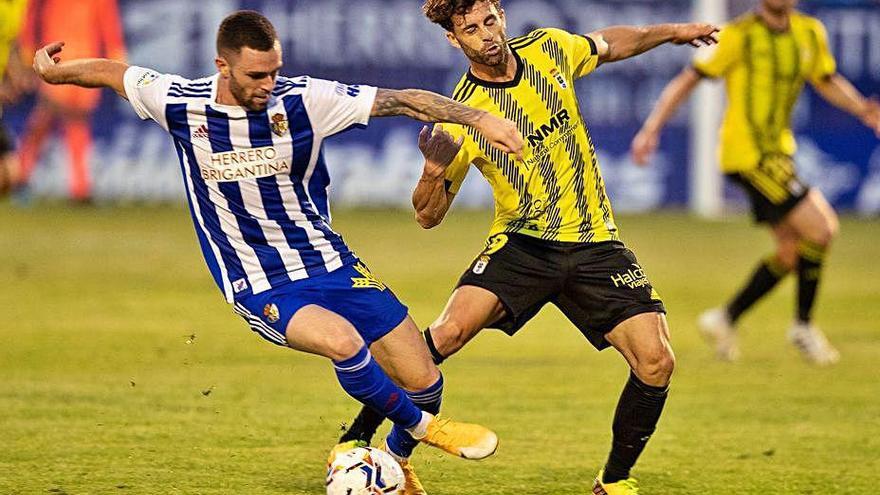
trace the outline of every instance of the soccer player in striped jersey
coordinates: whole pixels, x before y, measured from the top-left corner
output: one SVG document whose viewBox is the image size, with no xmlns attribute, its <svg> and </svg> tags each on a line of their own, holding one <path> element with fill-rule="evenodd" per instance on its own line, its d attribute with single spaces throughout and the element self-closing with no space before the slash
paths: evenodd
<svg viewBox="0 0 880 495">
<path fill-rule="evenodd" d="M 498 443 L 495 434 L 482 426 L 439 419 L 423 409 L 438 410 L 444 381 L 406 308 L 331 229 L 327 192 L 329 178 L 322 148 L 323 139 L 350 128 L 366 125 L 371 116 L 406 115 L 426 122 L 443 121 L 475 127 L 504 152 L 521 152 L 522 141 L 513 123 L 429 92 L 417 90 L 386 90 L 303 77 L 287 78 L 278 75 L 282 62 L 280 42 L 272 24 L 258 12 L 241 11 L 228 16 L 218 29 L 216 75 L 193 80 L 105 59 L 59 60 L 63 43 L 54 43 L 36 52 L 34 69 L 47 83 L 110 88 L 126 99 L 141 118 L 154 120 L 171 134 L 179 159 L 198 240 L 211 273 L 227 300 L 256 333 L 272 343 L 331 359 L 341 386 L 354 398 L 381 411 L 395 423 L 386 444 L 395 455 L 408 457 L 418 440 L 464 458 L 479 459 L 493 454 Z"/>
<path fill-rule="evenodd" d="M 693 65 L 684 69 L 668 86 L 632 144 L 633 155 L 637 163 L 645 164 L 658 145 L 661 129 L 698 84 L 705 79 L 723 78 L 726 84 L 728 104 L 720 132 L 720 167 L 729 179 L 741 187 L 750 199 L 755 220 L 771 227 L 777 251 L 761 260 L 746 284 L 725 306 L 707 311 L 699 319 L 700 330 L 715 345 L 718 358 L 734 361 L 739 353 L 734 326 L 741 316 L 768 293 L 790 272 L 798 278 L 795 318 L 787 336 L 808 361 L 821 365 L 834 364 L 840 356 L 820 329 L 812 324 L 812 315 L 825 257 L 838 228 L 838 217 L 820 191 L 810 187 L 797 176 L 793 158 L 796 148 L 790 117 L 806 81 L 827 101 L 858 118 L 880 135 L 880 104 L 865 98 L 836 69 L 836 64 L 828 46 L 825 28 L 819 20 L 796 11 L 797 0 L 762 0 L 756 9 L 735 20 L 723 29 L 716 49 L 698 57 Z"/>
<path fill-rule="evenodd" d="M 616 26 L 582 36 L 547 27 L 509 41 L 506 32 L 506 19 L 499 0 L 427 0 L 423 8 L 429 19 L 445 28 L 448 41 L 465 54 L 471 66 L 453 92 L 456 101 L 515 121 L 527 140 L 522 161 L 494 151 L 486 140 L 462 125 L 444 125 L 432 133 L 425 128 L 419 139 L 426 162 L 412 199 L 418 221 L 426 229 L 441 223 L 472 163 L 494 189 L 495 216 L 486 248 L 463 274 L 444 311 L 424 334 L 437 363 L 450 356 L 484 328 L 498 328 L 512 336 L 547 303 L 554 303 L 598 350 L 613 346 L 627 359 L 632 371 L 618 404 L 613 426 L 614 438 L 609 460 L 593 484 L 594 494 L 634 494 L 638 488 L 629 473 L 656 427 L 663 408 L 674 363 L 664 306 L 633 253 L 622 244 L 573 83 L 602 64 L 632 57 L 665 43 L 713 44 L 717 28 L 707 24 L 682 24 L 639 27 Z M 365 407 L 339 445 L 372 437 L 378 415 Z M 425 493 L 421 486 L 406 493 Z"/>
</svg>

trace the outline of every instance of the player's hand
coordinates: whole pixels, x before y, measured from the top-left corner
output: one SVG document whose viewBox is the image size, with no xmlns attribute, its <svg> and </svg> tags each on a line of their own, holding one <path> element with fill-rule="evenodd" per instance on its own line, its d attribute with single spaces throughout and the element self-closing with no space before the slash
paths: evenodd
<svg viewBox="0 0 880 495">
<path fill-rule="evenodd" d="M 685 44 L 689 44 L 694 47 L 708 46 L 713 45 L 718 43 L 717 33 L 721 30 L 717 26 L 705 23 L 687 23 L 683 24 L 676 24 L 672 42 L 680 45 Z"/>
<path fill-rule="evenodd" d="M 37 51 L 34 57 L 33 68 L 36 74 L 42 79 L 50 84 L 57 83 L 53 78 L 53 74 L 55 67 L 61 60 L 57 55 L 62 51 L 65 42 L 55 42 L 45 46 Z"/>
<path fill-rule="evenodd" d="M 878 138 L 880 138 L 880 102 L 875 98 L 868 99 L 866 110 L 862 113 L 861 119 L 863 123 L 874 131 Z"/>
<path fill-rule="evenodd" d="M 524 144 L 523 139 L 515 123 L 509 120 L 493 115 L 489 113 L 485 113 L 478 121 L 475 127 L 489 142 L 492 146 L 506 153 L 514 153 L 520 161 L 523 159 L 523 150 Z"/>
<path fill-rule="evenodd" d="M 631 153 L 633 161 L 640 166 L 647 166 L 651 157 L 655 152 L 659 144 L 659 138 L 658 134 L 653 132 L 642 129 L 638 133 L 633 140 L 631 146 Z"/>
<path fill-rule="evenodd" d="M 420 132 L 418 145 L 426 161 L 425 169 L 430 169 L 431 175 L 444 176 L 446 168 L 450 165 L 461 148 L 464 140 L 464 136 L 459 137 L 456 141 L 451 134 L 438 126 L 434 126 L 433 130 L 428 126 L 424 126 Z"/>
</svg>

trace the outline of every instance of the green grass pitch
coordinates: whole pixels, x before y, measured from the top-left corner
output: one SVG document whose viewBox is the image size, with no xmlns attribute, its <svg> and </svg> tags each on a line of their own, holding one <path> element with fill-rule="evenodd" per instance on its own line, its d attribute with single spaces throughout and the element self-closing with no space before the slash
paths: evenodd
<svg viewBox="0 0 880 495">
<path fill-rule="evenodd" d="M 258 338 L 224 303 L 201 260 L 187 211 L 175 208 L 67 209 L 52 205 L 20 210 L 0 205 L 0 494 L 322 494 L 325 454 L 358 407 L 340 389 L 326 360 L 274 347 Z M 695 330 L 697 313 L 726 299 L 770 247 L 769 237 L 740 216 L 723 222 L 701 222 L 677 213 L 618 218 L 625 240 L 636 253 L 667 304 L 678 364 L 668 405 L 657 432 L 635 470 L 646 494 L 873 494 L 880 461 L 880 223 L 845 219 L 822 286 L 818 322 L 843 353 L 840 365 L 821 370 L 803 363 L 784 337 L 793 313 L 794 284 L 789 279 L 742 321 L 743 360 L 735 364 L 717 363 Z M 448 383 L 444 409 L 449 416 L 492 426 L 502 438 L 497 456 L 482 462 L 460 461 L 422 447 L 413 460 L 431 494 L 583 494 L 608 453 L 612 412 L 628 370 L 614 350 L 596 353 L 555 308 L 547 308 L 514 339 L 488 330 L 442 367 Z M 489 212 L 456 212 L 436 231 L 421 231 L 407 212 L 338 211 L 335 225 L 367 263 L 409 306 L 419 324 L 425 326 L 439 313 L 458 275 L 481 247 L 490 218 Z"/>
</svg>

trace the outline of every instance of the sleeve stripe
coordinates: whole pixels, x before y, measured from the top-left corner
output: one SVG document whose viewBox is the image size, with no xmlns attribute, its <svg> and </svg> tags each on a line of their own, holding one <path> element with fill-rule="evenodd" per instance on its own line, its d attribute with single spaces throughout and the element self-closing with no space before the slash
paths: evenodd
<svg viewBox="0 0 880 495">
<path fill-rule="evenodd" d="M 691 67 L 700 77 L 705 78 L 714 79 L 714 76 L 713 76 L 702 69 L 697 65 L 692 63 Z"/>
<path fill-rule="evenodd" d="M 587 40 L 590 46 L 591 54 L 591 56 L 597 56 L 598 54 L 598 50 L 597 46 L 595 42 L 591 37 L 582 34 L 579 36 L 581 36 Z"/>
</svg>

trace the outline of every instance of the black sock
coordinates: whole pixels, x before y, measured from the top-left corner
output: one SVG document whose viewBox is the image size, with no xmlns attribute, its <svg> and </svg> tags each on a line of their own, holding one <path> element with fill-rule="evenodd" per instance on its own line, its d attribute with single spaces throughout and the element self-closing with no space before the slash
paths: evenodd
<svg viewBox="0 0 880 495">
<path fill-rule="evenodd" d="M 613 439 L 612 448 L 603 475 L 603 483 L 612 483 L 629 478 L 631 467 L 633 467 L 654 431 L 663 409 L 668 393 L 668 387 L 656 387 L 645 384 L 632 373 L 624 389 L 618 403 L 613 422 Z"/>
<path fill-rule="evenodd" d="M 805 323 L 810 322 L 822 271 L 826 251 L 826 247 L 807 241 L 801 241 L 798 247 L 799 256 L 798 263 L 798 300 L 797 317 L 800 322 Z"/>
<path fill-rule="evenodd" d="M 340 438 L 339 443 L 355 440 L 364 441 L 369 445 L 378 428 L 385 419 L 385 416 L 369 407 L 363 406 L 361 410 L 350 426 Z"/>
<path fill-rule="evenodd" d="M 371 408 L 364 406 L 354 420 L 351 425 L 339 439 L 339 443 L 342 443 L 353 440 L 358 440 L 370 443 L 378 428 L 386 418 L 383 415 Z M 445 358 L 438 352 L 435 346 L 429 328 L 422 332 L 434 363 L 438 365 L 442 363 Z M 429 410 L 432 414 L 437 413 Z"/>
<path fill-rule="evenodd" d="M 435 365 L 441 365 L 445 358 L 437 349 L 434 342 L 432 337 L 430 327 L 423 332 L 424 338 Z"/>
<path fill-rule="evenodd" d="M 727 306 L 727 310 L 731 323 L 735 323 L 740 316 L 756 302 L 772 290 L 782 278 L 786 275 L 788 271 L 785 266 L 780 263 L 774 255 L 764 260 L 755 271 L 747 284 Z"/>
</svg>

